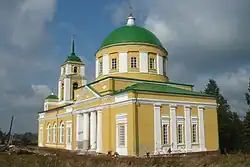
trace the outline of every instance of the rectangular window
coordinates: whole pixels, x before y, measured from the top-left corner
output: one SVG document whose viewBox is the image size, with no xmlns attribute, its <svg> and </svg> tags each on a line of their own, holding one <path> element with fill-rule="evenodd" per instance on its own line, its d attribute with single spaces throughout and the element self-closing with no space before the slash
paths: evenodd
<svg viewBox="0 0 250 167">
<path fill-rule="evenodd" d="M 119 135 L 119 145 L 120 147 L 124 147 L 125 145 L 125 126 L 123 125 L 119 125 L 118 129 L 119 127 L 119 133 L 118 131 Z"/>
<path fill-rule="evenodd" d="M 177 131 L 178 129 L 177 133 L 178 139 L 177 140 L 178 144 L 182 144 L 183 142 L 183 125 L 182 124 L 178 124 L 178 128 Z"/>
<path fill-rule="evenodd" d="M 137 62 L 136 57 L 131 57 L 131 68 L 137 68 Z"/>
<path fill-rule="evenodd" d="M 197 143 L 197 124 L 192 124 L 192 143 Z"/>
<path fill-rule="evenodd" d="M 69 126 L 67 129 L 67 143 L 71 143 L 71 128 Z"/>
<path fill-rule="evenodd" d="M 149 69 L 155 69 L 155 59 L 154 58 L 150 58 L 149 61 Z"/>
<path fill-rule="evenodd" d="M 112 58 L 112 69 L 117 69 L 117 59 L 116 58 Z"/>
<path fill-rule="evenodd" d="M 103 62 L 101 60 L 99 63 L 99 74 L 102 74 L 103 72 Z"/>
<path fill-rule="evenodd" d="M 64 125 L 62 124 L 60 128 L 60 143 L 64 143 Z"/>
<path fill-rule="evenodd" d="M 168 144 L 168 125 L 167 124 L 163 124 L 162 126 L 163 134 L 162 132 L 163 138 L 163 144 L 166 145 Z"/>
</svg>

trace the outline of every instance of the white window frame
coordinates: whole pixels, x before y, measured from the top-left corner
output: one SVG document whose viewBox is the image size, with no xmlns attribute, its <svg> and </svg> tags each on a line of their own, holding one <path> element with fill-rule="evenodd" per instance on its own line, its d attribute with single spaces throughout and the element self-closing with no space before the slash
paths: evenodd
<svg viewBox="0 0 250 167">
<path fill-rule="evenodd" d="M 137 57 L 136 56 L 132 56 L 130 59 L 131 68 L 137 68 Z"/>
<path fill-rule="evenodd" d="M 151 57 L 149 59 L 149 68 L 150 70 L 154 70 L 155 68 L 155 58 Z"/>
<path fill-rule="evenodd" d="M 101 59 L 99 62 L 99 75 L 102 75 L 103 73 L 103 61 Z"/>
<path fill-rule="evenodd" d="M 127 146 L 127 136 L 128 132 L 127 132 L 128 130 L 127 125 L 128 127 L 127 122 L 127 114 L 125 113 L 120 113 L 122 114 L 117 114 L 116 117 L 116 152 L 117 152 L 121 155 L 128 155 Z M 122 126 L 120 125 L 124 126 L 124 140 L 125 144 L 124 145 L 120 145 L 119 128 L 119 126 Z"/>
<path fill-rule="evenodd" d="M 198 128 L 199 124 L 198 126 L 198 118 L 196 117 L 192 117 L 192 121 L 191 132 L 191 140 L 192 144 L 198 144 L 199 143 Z M 194 133 L 193 129 L 193 125 L 196 125 L 195 132 L 196 130 L 195 138 L 196 136 L 196 141 L 193 141 L 193 135 L 194 137 L 193 131 Z"/>
<path fill-rule="evenodd" d="M 184 131 L 184 118 L 182 117 L 177 117 L 177 129 L 176 127 L 177 133 L 177 145 L 184 145 L 185 143 L 185 142 L 184 139 L 185 141 L 184 136 L 185 132 Z M 179 133 L 180 135 L 179 130 L 179 125 L 181 125 L 181 142 L 179 142 Z"/>
<path fill-rule="evenodd" d="M 60 144 L 63 144 L 64 142 L 64 132 L 65 126 L 63 122 L 60 124 Z"/>
<path fill-rule="evenodd" d="M 53 128 L 53 143 L 56 143 L 57 141 L 57 125 L 58 124 L 54 123 Z"/>
<path fill-rule="evenodd" d="M 112 58 L 111 61 L 111 69 L 113 70 L 117 69 L 117 58 Z"/>
<path fill-rule="evenodd" d="M 48 124 L 47 129 L 47 143 L 50 143 L 51 141 L 51 124 Z"/>
<path fill-rule="evenodd" d="M 170 126 L 170 122 L 169 117 L 163 116 L 162 117 L 162 121 L 161 126 L 162 134 L 161 132 L 162 136 L 162 145 L 163 147 L 171 145 L 170 144 L 170 139 L 169 136 L 170 138 L 169 134 L 170 134 L 169 130 Z M 167 126 L 166 132 L 167 132 L 166 140 L 167 140 L 165 144 L 164 126 Z"/>
<path fill-rule="evenodd" d="M 118 130 L 119 144 L 118 142 L 119 146 L 120 147 L 125 147 L 125 125 L 123 124 L 118 124 Z M 123 133 L 121 136 L 121 128 L 123 128 Z"/>
</svg>

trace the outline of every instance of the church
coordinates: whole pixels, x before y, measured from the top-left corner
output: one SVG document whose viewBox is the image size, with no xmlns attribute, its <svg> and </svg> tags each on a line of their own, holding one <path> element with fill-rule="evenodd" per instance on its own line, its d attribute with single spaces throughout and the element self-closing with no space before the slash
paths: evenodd
<svg viewBox="0 0 250 167">
<path fill-rule="evenodd" d="M 88 83 L 85 74 L 85 66 L 84 61 L 80 59 L 75 52 L 75 43 L 73 38 L 72 43 L 72 49 L 70 54 L 60 68 L 60 73 L 58 81 L 58 95 L 52 94 L 45 98 L 44 107 L 44 111 L 38 112 L 38 143 L 39 147 L 43 147 L 72 150 L 73 151 L 88 151 L 106 154 L 110 151 L 116 152 L 120 155 L 135 156 L 145 155 L 147 153 L 158 155 L 161 154 L 168 154 L 171 149 L 171 154 L 180 153 L 190 153 L 195 152 L 216 151 L 219 149 L 218 138 L 218 129 L 216 100 L 213 96 L 200 92 L 193 91 L 193 85 L 181 83 L 169 82 L 167 67 L 168 61 L 168 53 L 159 40 L 153 33 L 146 29 L 135 24 L 135 18 L 130 14 L 125 25 L 115 30 L 105 38 L 96 53 L 95 77 L 95 81 Z"/>
</svg>

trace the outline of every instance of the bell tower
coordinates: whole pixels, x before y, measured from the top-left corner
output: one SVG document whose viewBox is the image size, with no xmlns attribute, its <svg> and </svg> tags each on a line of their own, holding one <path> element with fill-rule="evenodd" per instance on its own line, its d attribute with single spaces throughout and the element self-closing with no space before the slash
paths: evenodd
<svg viewBox="0 0 250 167">
<path fill-rule="evenodd" d="M 85 65 L 83 61 L 75 54 L 75 42 L 74 37 L 72 37 L 71 44 L 71 52 L 70 54 L 67 58 L 65 62 L 61 65 L 61 70 L 58 85 L 58 94 L 59 102 L 65 103 L 69 103 L 74 101 L 75 97 L 74 90 L 81 86 L 86 85 L 85 70 Z"/>
</svg>

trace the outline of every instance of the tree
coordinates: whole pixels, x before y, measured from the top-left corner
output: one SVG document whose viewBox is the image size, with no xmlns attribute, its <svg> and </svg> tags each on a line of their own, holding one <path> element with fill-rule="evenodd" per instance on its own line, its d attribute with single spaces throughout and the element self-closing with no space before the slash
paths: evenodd
<svg viewBox="0 0 250 167">
<path fill-rule="evenodd" d="M 249 154 L 250 150 L 250 80 L 249 78 L 248 91 L 249 92 L 245 93 L 245 98 L 248 106 L 248 110 L 245 117 L 244 122 L 244 148 L 245 152 L 248 152 Z"/>
<path fill-rule="evenodd" d="M 233 112 L 231 112 L 230 107 L 230 106 L 227 101 L 224 97 L 220 92 L 220 90 L 215 80 L 211 79 L 209 79 L 209 81 L 205 89 L 205 93 L 213 95 L 216 99 L 217 107 L 218 125 L 219 137 L 219 145 L 221 150 L 224 150 L 225 147 L 228 150 L 235 150 L 239 149 L 241 144 L 242 134 L 239 130 L 242 129 L 242 123 L 237 113 Z"/>
</svg>

